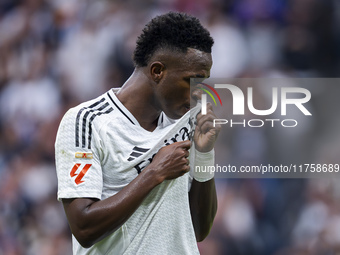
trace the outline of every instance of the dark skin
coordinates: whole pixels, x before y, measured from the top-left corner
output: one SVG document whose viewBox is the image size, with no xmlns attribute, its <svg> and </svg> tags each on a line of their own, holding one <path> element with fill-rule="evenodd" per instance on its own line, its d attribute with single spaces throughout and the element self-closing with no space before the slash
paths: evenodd
<svg viewBox="0 0 340 255">
<path fill-rule="evenodd" d="M 190 108 L 190 103 L 194 105 L 201 95 L 201 90 L 194 88 L 190 94 L 190 78 L 197 77 L 209 77 L 210 70 L 212 63 L 211 54 L 188 48 L 187 53 L 178 53 L 162 50 L 156 51 L 146 67 L 138 67 L 117 94 L 118 98 L 123 104 L 135 117 L 144 129 L 152 131 L 156 128 L 159 115 L 163 110 L 170 118 L 177 119 L 184 115 Z M 64 199 L 63 204 L 72 233 L 83 247 L 89 247 L 106 237 L 124 224 L 140 205 L 152 189 L 164 181 L 178 178 L 190 170 L 188 158 L 189 154 L 188 150 L 191 146 L 191 141 L 175 142 L 160 149 L 150 164 L 130 183 L 115 195 L 103 200 L 87 198 Z M 214 179 L 206 182 L 200 182 L 193 180 L 189 196 L 191 215 L 197 241 L 202 241 L 209 233 L 217 208 L 217 203 Z M 220 127 L 213 127 L 212 121 L 215 117 L 210 104 L 206 115 L 198 114 L 194 140 L 196 150 L 203 152 L 207 152 L 213 149 Z"/>
</svg>

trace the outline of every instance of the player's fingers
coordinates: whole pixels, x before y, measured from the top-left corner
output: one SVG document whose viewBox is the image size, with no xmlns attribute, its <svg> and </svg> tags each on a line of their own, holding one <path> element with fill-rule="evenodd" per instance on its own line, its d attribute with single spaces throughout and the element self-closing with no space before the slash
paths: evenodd
<svg viewBox="0 0 340 255">
<path fill-rule="evenodd" d="M 207 104 L 207 108 L 206 109 L 208 110 L 206 111 L 211 110 L 213 111 L 213 107 L 211 103 L 209 101 Z"/>
<path fill-rule="evenodd" d="M 179 176 L 183 176 L 185 174 L 190 171 L 190 167 L 189 166 L 185 166 L 187 167 L 185 168 L 180 172 Z"/>
<path fill-rule="evenodd" d="M 190 149 L 191 145 L 191 141 L 189 140 L 184 141 L 178 142 L 178 146 L 181 148 L 185 149 L 186 150 Z"/>
<path fill-rule="evenodd" d="M 189 157 L 189 151 L 186 149 L 184 149 L 184 156 L 185 158 Z"/>
<path fill-rule="evenodd" d="M 197 120 L 198 123 L 200 119 L 208 117 L 211 118 L 217 118 L 213 110 L 214 109 L 207 109 L 206 115 L 205 113 L 204 116 L 201 112 L 197 114 L 196 118 Z"/>
<path fill-rule="evenodd" d="M 214 112 L 210 112 L 210 114 L 205 115 L 201 115 L 197 117 L 197 125 L 201 130 L 202 125 L 206 122 L 210 122 L 212 123 L 216 117 L 213 113 Z"/>
<path fill-rule="evenodd" d="M 186 172 L 190 170 L 189 161 L 189 159 L 185 158 L 184 157 L 181 161 L 181 168 L 180 166 L 181 171 Z"/>
<path fill-rule="evenodd" d="M 214 127 L 212 122 L 208 121 L 205 122 L 201 125 L 200 130 L 204 135 L 206 133 L 210 130 L 215 129 L 215 127 Z"/>
<path fill-rule="evenodd" d="M 181 158 L 186 159 L 189 155 L 189 151 L 186 149 L 180 148 L 179 146 L 178 150 L 179 152 L 178 156 Z"/>
<path fill-rule="evenodd" d="M 184 174 L 190 171 L 190 166 L 189 165 L 185 165 L 183 168 L 182 173 Z"/>
<path fill-rule="evenodd" d="M 210 111 L 214 112 L 213 111 L 213 107 L 211 103 L 209 102 L 208 101 L 206 109 L 208 115 L 209 110 Z M 202 116 L 202 114 L 200 111 L 196 116 L 197 119 L 199 117 L 197 116 Z"/>
</svg>

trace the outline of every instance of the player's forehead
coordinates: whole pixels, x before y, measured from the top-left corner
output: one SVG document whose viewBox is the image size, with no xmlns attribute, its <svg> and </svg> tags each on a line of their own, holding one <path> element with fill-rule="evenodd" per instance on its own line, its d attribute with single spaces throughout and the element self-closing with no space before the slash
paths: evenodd
<svg viewBox="0 0 340 255">
<path fill-rule="evenodd" d="M 196 49 L 190 48 L 189 47 L 187 51 L 184 55 L 184 63 L 188 65 L 196 65 L 202 67 L 210 67 L 211 69 L 212 62 L 212 58 L 210 53 L 204 52 Z"/>
<path fill-rule="evenodd" d="M 181 62 L 181 68 L 184 73 L 194 78 L 206 78 L 210 76 L 210 71 L 212 64 L 212 58 L 210 53 L 203 52 L 196 49 L 189 48 L 185 56 Z"/>
<path fill-rule="evenodd" d="M 165 62 L 169 70 L 177 71 L 177 73 L 181 73 L 187 76 L 207 78 L 210 74 L 210 70 L 212 65 L 212 59 L 211 54 L 192 48 L 188 48 L 187 52 L 183 53 L 184 52 L 178 52 L 171 54 L 167 54 L 167 59 Z"/>
</svg>

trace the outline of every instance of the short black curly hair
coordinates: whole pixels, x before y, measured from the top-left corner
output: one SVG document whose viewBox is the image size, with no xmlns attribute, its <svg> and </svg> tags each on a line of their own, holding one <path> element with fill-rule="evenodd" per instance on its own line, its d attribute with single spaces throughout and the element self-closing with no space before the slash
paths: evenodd
<svg viewBox="0 0 340 255">
<path fill-rule="evenodd" d="M 147 65 L 152 56 L 159 48 L 163 48 L 178 51 L 185 53 L 188 48 L 193 48 L 204 52 L 211 53 L 211 49 L 214 42 L 207 29 L 202 26 L 197 18 L 184 13 L 176 12 L 169 12 L 167 13 L 156 17 L 146 24 L 141 34 L 137 39 L 136 46 L 133 56 L 134 63 L 136 67 L 142 67 Z"/>
</svg>

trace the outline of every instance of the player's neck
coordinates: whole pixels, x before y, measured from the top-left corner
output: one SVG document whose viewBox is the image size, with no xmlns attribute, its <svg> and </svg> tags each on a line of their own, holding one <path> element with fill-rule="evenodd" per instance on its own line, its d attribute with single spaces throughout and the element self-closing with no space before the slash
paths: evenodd
<svg viewBox="0 0 340 255">
<path fill-rule="evenodd" d="M 137 120 L 141 126 L 145 129 L 149 131 L 153 131 L 157 126 L 159 116 L 161 111 L 156 109 L 152 103 L 153 99 L 152 91 L 147 83 L 148 79 L 142 71 L 135 70 L 128 80 L 124 84 L 121 89 L 116 96 L 120 101 L 131 113 Z"/>
</svg>

